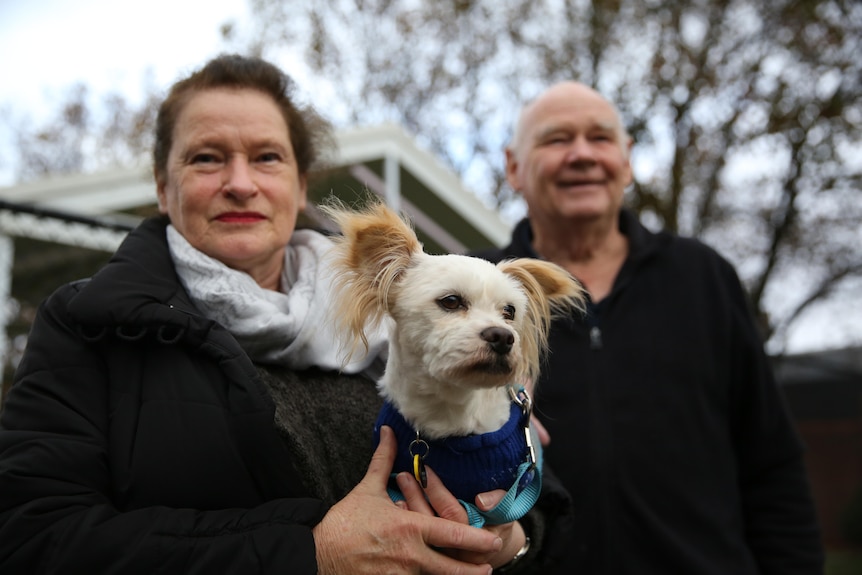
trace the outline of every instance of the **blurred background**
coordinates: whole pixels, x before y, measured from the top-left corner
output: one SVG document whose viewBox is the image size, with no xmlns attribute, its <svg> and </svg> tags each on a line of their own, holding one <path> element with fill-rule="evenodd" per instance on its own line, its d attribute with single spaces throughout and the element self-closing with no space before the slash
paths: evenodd
<svg viewBox="0 0 862 575">
<path fill-rule="evenodd" d="M 0 198 L 33 207 L 39 190 L 56 183 L 126 170 L 146 173 L 155 108 L 170 83 L 222 51 L 261 55 L 279 65 L 295 79 L 301 100 L 316 107 L 342 134 L 372 126 L 394 125 L 454 179 L 439 185 L 476 200 L 506 228 L 525 214 L 521 200 L 505 185 L 503 151 L 520 105 L 554 81 L 573 79 L 591 84 L 617 104 L 634 141 L 635 182 L 626 199 L 647 225 L 698 237 L 733 261 L 748 290 L 766 345 L 808 448 L 808 465 L 830 553 L 829 573 L 862 573 L 862 301 L 862 3 L 855 0 L 637 0 L 598 1 L 528 0 L 333 0 L 322 2 L 279 0 L 153 0 L 139 5 L 99 0 L 0 0 Z M 8 263 L 3 314 L 7 333 L 6 371 L 13 369 L 36 305 L 61 282 L 88 275 L 108 258 L 108 251 L 63 244 L 0 230 L 12 239 L 0 254 Z M 155 197 L 151 200 L 122 211 L 131 218 L 151 213 Z M 451 213 L 431 213 L 439 227 L 458 227 Z M 330 178 L 320 193 L 346 185 Z M 385 166 L 371 163 L 370 168 L 384 174 Z"/>
</svg>

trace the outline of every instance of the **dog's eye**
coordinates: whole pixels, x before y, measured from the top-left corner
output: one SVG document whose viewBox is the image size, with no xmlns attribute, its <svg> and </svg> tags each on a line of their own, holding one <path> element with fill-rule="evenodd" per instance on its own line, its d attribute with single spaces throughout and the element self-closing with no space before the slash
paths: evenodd
<svg viewBox="0 0 862 575">
<path fill-rule="evenodd" d="M 508 321 L 514 321 L 515 317 L 516 308 L 512 305 L 504 305 L 502 312 L 503 318 Z"/>
<path fill-rule="evenodd" d="M 464 301 L 460 296 L 456 295 L 447 295 L 437 300 L 438 305 L 442 308 L 449 311 L 454 311 L 460 309 L 466 309 L 466 305 Z"/>
</svg>

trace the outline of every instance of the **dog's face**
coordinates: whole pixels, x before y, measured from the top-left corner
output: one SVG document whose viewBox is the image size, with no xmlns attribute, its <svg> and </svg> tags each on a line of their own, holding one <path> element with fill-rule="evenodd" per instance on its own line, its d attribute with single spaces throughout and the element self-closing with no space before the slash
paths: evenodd
<svg viewBox="0 0 862 575">
<path fill-rule="evenodd" d="M 551 263 L 532 259 L 515 259 L 494 265 L 482 259 L 457 255 L 426 255 L 410 225 L 382 204 L 362 212 L 355 212 L 330 208 L 326 210 L 340 226 L 345 235 L 337 243 L 332 264 L 335 274 L 334 320 L 354 336 L 354 348 L 360 340 L 365 342 L 364 328 L 389 316 L 395 324 L 390 343 L 389 362 L 410 371 L 410 378 L 473 388 L 487 388 L 534 380 L 538 373 L 540 353 L 545 350 L 548 327 L 553 313 L 576 309 L 583 301 L 581 287 L 565 270 Z"/>
<path fill-rule="evenodd" d="M 456 385 L 475 387 L 494 387 L 504 385 L 525 372 L 522 334 L 528 312 L 527 297 L 519 281 L 496 266 L 481 259 L 455 255 L 432 256 L 416 251 L 409 266 L 390 291 L 387 303 L 388 311 L 396 325 L 392 339 L 403 359 L 410 359 L 421 365 L 434 379 Z"/>
</svg>

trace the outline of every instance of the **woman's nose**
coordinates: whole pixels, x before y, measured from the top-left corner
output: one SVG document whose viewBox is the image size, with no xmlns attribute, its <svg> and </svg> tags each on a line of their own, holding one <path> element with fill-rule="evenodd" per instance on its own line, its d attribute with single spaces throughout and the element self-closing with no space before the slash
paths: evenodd
<svg viewBox="0 0 862 575">
<path fill-rule="evenodd" d="M 251 167 L 246 157 L 232 157 L 226 167 L 225 182 L 223 188 L 223 192 L 239 197 L 246 197 L 254 194 L 257 190 L 254 180 Z"/>
</svg>

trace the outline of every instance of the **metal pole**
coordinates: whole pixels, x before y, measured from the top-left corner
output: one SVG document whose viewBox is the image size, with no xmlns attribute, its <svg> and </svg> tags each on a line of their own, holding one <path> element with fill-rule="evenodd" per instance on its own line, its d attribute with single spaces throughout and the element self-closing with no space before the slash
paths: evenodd
<svg viewBox="0 0 862 575">
<path fill-rule="evenodd" d="M 7 327 L 12 319 L 13 302 L 11 296 L 12 270 L 14 262 L 14 244 L 13 239 L 5 235 L 0 235 L 0 395 L 4 388 L 3 375 L 10 358 L 9 349 L 9 341 L 7 333 Z"/>
<path fill-rule="evenodd" d="M 386 201 L 390 208 L 398 212 L 401 208 L 400 164 L 396 156 L 391 153 L 387 153 L 384 160 L 384 169 L 385 191 Z"/>
</svg>

